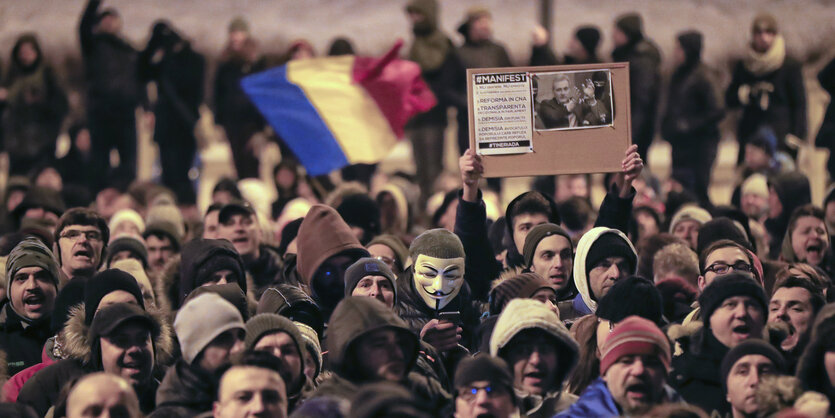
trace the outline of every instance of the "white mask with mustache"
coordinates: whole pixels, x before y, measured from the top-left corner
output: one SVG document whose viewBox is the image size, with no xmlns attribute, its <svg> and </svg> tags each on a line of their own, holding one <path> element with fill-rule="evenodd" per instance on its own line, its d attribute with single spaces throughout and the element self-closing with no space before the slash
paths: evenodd
<svg viewBox="0 0 835 418">
<path fill-rule="evenodd" d="M 420 254 L 415 261 L 413 279 L 418 294 L 428 307 L 439 310 L 445 307 L 453 299 L 457 296 L 464 282 L 464 257 L 444 259 Z"/>
</svg>

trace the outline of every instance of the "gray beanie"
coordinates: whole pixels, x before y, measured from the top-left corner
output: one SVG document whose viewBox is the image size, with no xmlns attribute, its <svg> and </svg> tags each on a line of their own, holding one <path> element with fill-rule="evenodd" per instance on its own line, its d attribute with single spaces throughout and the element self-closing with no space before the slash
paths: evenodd
<svg viewBox="0 0 835 418">
<path fill-rule="evenodd" d="M 35 238 L 26 238 L 14 247 L 8 256 L 6 263 L 5 288 L 11 297 L 11 292 L 10 285 L 13 277 L 20 269 L 30 267 L 39 267 L 51 274 L 50 275 L 53 283 L 58 288 L 60 275 L 58 264 L 52 252 L 39 240 Z"/>
<path fill-rule="evenodd" d="M 445 259 L 465 257 L 463 245 L 458 237 L 454 233 L 442 228 L 437 228 L 426 231 L 415 238 L 410 247 L 409 252 L 413 264 L 417 258 L 417 256 L 421 254 L 437 258 Z"/>
<path fill-rule="evenodd" d="M 190 365 L 208 344 L 218 336 L 229 330 L 235 329 L 246 330 L 241 314 L 234 305 L 215 293 L 205 293 L 188 301 L 177 313 L 174 323 L 174 329 L 181 347 L 182 357 Z"/>
<path fill-rule="evenodd" d="M 259 340 L 268 335 L 279 332 L 287 333 L 293 341 L 301 359 L 301 366 L 300 375 L 304 375 L 304 361 L 306 352 L 303 339 L 297 326 L 288 318 L 272 313 L 263 313 L 254 316 L 246 322 L 246 330 L 245 349 L 250 350 L 254 349 Z M 293 382 L 286 382 L 287 386 L 291 386 Z"/>
</svg>

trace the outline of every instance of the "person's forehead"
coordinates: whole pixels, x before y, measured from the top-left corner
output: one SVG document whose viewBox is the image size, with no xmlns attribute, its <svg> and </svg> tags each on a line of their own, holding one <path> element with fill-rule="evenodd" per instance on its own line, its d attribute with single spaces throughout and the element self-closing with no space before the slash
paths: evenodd
<svg viewBox="0 0 835 418">
<path fill-rule="evenodd" d="M 394 254 L 394 252 L 391 248 L 384 244 L 378 243 L 377 244 L 373 244 L 367 247 L 367 250 L 371 253 L 381 253 Z"/>
<path fill-rule="evenodd" d="M 369 275 L 361 278 L 360 281 L 369 281 L 378 282 L 382 281 L 387 282 L 388 280 L 389 279 L 384 276 L 378 275 Z"/>
<path fill-rule="evenodd" d="M 274 343 L 281 344 L 292 343 L 293 341 L 292 337 L 286 332 L 282 330 L 275 330 L 262 337 L 259 343 Z"/>
<path fill-rule="evenodd" d="M 548 287 L 544 287 L 539 289 L 532 295 L 535 297 L 541 295 L 554 296 L 556 295 L 556 291 L 554 288 Z"/>
<path fill-rule="evenodd" d="M 162 234 L 149 234 L 146 240 L 146 244 L 149 246 L 158 245 L 170 245 L 171 243 L 170 238 Z"/>
<path fill-rule="evenodd" d="M 545 223 L 549 220 L 547 214 L 540 212 L 530 213 L 532 212 L 525 212 L 517 215 L 513 218 L 513 223 L 515 227 L 525 223 L 530 224 L 537 225 Z"/>
<path fill-rule="evenodd" d="M 621 256 L 611 256 L 600 260 L 597 264 L 596 262 L 595 267 L 605 264 L 603 263 L 618 264 L 627 261 L 625 257 Z"/>
<path fill-rule="evenodd" d="M 734 246 L 729 246 L 716 249 L 709 254 L 706 259 L 706 263 L 709 265 L 715 262 L 719 262 L 732 263 L 739 260 L 748 261 L 748 255 L 741 249 Z"/>
<path fill-rule="evenodd" d="M 697 221 L 692 219 L 685 219 L 678 222 L 675 229 L 694 228 L 698 228 L 702 225 Z"/>
<path fill-rule="evenodd" d="M 802 216 L 797 219 L 795 224 L 797 228 L 803 226 L 807 227 L 810 226 L 819 226 L 817 225 L 823 226 L 824 220 L 818 218 L 814 216 Z"/>
<path fill-rule="evenodd" d="M 790 301 L 809 302 L 811 298 L 811 294 L 808 289 L 798 286 L 796 287 L 781 287 L 775 290 L 771 298 L 771 302 L 778 301 L 782 301 L 786 302 Z"/>
<path fill-rule="evenodd" d="M 279 374 L 275 371 L 261 367 L 251 366 L 233 366 L 223 374 L 221 381 L 221 385 L 223 392 L 228 393 L 244 390 L 253 390 L 274 389 L 283 393 L 283 382 Z"/>
<path fill-rule="evenodd" d="M 63 230 L 64 232 L 72 230 L 83 231 L 99 231 L 98 227 L 91 225 L 71 224 L 73 225 L 67 225 Z"/>
<path fill-rule="evenodd" d="M 563 236 L 558 234 L 554 234 L 546 237 L 541 240 L 537 246 L 536 252 L 552 251 L 559 252 L 566 248 L 570 248 L 571 244 L 567 238 Z"/>
<path fill-rule="evenodd" d="M 740 357 L 733 365 L 734 368 L 742 366 L 749 366 L 772 365 L 773 367 L 773 362 L 767 357 L 763 355 L 759 354 L 751 354 Z"/>
<path fill-rule="evenodd" d="M 31 266 L 29 267 L 24 267 L 18 270 L 15 274 L 15 276 L 20 275 L 25 275 L 36 274 L 45 270 L 41 267 L 35 266 Z"/>
</svg>

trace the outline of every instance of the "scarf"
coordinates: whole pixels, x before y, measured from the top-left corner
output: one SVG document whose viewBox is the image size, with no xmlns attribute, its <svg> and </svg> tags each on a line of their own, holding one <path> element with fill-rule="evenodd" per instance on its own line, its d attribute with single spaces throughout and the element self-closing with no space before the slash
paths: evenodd
<svg viewBox="0 0 835 418">
<path fill-rule="evenodd" d="M 773 72 L 780 68 L 783 64 L 786 56 L 785 42 L 782 35 L 776 35 L 774 42 L 770 48 L 766 52 L 762 53 L 757 52 L 750 48 L 748 49 L 747 54 L 744 60 L 744 64 L 745 68 L 756 76 L 759 76 Z"/>
</svg>

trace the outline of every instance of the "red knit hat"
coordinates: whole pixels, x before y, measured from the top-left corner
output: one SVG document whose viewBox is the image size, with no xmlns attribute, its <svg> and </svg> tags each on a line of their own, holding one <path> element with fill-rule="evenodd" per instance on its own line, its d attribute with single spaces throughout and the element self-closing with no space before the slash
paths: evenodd
<svg viewBox="0 0 835 418">
<path fill-rule="evenodd" d="M 671 359 L 671 348 L 670 343 L 665 334 L 655 324 L 648 320 L 637 316 L 630 316 L 617 324 L 606 340 L 601 350 L 600 372 L 603 376 L 609 367 L 621 357 L 627 355 L 657 355 L 666 368 L 670 369 Z"/>
</svg>

